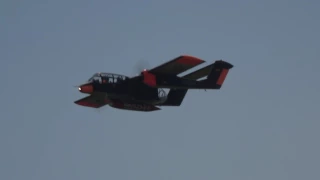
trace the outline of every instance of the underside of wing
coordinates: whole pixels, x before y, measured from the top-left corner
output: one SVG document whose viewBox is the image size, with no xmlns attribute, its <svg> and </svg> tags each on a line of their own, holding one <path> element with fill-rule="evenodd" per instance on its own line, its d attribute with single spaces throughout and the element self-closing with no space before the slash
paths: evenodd
<svg viewBox="0 0 320 180">
<path fill-rule="evenodd" d="M 208 76 L 212 69 L 214 65 L 215 64 L 210 64 L 212 65 L 209 65 L 196 71 L 190 73 L 182 77 L 183 78 L 194 80 L 197 80 L 206 76 Z"/>
<path fill-rule="evenodd" d="M 192 68 L 205 62 L 205 61 L 198 58 L 186 55 L 183 55 L 161 65 L 150 70 L 149 71 L 150 73 L 157 74 L 167 74 L 176 75 L 188 70 Z"/>
<path fill-rule="evenodd" d="M 106 100 L 103 96 L 95 95 L 91 95 L 86 97 L 85 97 L 74 102 L 75 103 L 79 105 L 93 108 L 99 108 L 108 104 L 109 103 L 107 99 Z"/>
</svg>

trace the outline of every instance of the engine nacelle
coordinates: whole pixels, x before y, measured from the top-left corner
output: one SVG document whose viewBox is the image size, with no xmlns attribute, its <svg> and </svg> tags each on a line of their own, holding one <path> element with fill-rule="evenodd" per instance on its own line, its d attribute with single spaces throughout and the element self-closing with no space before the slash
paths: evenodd
<svg viewBox="0 0 320 180">
<path fill-rule="evenodd" d="M 143 82 L 147 85 L 151 87 L 155 87 L 157 84 L 156 80 L 156 76 L 154 74 L 150 73 L 146 70 L 143 70 L 145 71 L 141 71 L 143 72 L 141 73 L 143 77 Z"/>
</svg>

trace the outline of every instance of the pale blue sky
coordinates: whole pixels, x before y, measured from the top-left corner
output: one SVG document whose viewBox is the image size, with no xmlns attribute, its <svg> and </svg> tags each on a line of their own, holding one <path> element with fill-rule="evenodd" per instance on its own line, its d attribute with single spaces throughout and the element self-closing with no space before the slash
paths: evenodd
<svg viewBox="0 0 320 180">
<path fill-rule="evenodd" d="M 25 1 L 5 0 L 0 2 L 0 52 L 1 64 L 0 143 L 0 179 L 7 180 L 64 180 L 110 179 L 115 180 L 193 180 L 197 179 L 210 180 L 284 180 L 319 179 L 320 161 L 319 124 L 320 96 L 319 73 L 320 44 L 319 1 L 249 0 L 210 0 L 204 1 L 176 0 L 150 1 L 57 0 L 53 1 L 33 0 Z M 99 111 L 74 105 L 73 101 L 83 97 L 74 86 L 86 80 L 94 73 L 100 71 L 119 73 L 131 76 L 136 73 L 135 64 L 142 59 L 148 61 L 151 68 L 182 54 L 189 54 L 211 62 L 218 59 L 223 59 L 235 65 L 220 91 L 210 91 L 194 90 L 189 92 L 180 108 L 171 107 L 152 113 L 144 113 L 118 110 L 108 107 Z"/>
</svg>

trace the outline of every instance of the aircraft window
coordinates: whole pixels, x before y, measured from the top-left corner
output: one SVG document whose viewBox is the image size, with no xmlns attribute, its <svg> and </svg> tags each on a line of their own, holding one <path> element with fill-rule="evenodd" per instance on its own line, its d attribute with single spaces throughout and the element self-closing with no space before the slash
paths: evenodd
<svg viewBox="0 0 320 180">
<path fill-rule="evenodd" d="M 101 79 L 98 73 L 95 73 L 88 81 L 90 82 L 99 80 L 99 77 L 101 81 Z"/>
<path fill-rule="evenodd" d="M 95 73 L 88 81 L 90 82 L 95 81 L 93 82 L 108 83 L 118 83 L 116 84 L 122 83 L 122 82 L 127 80 L 129 78 L 127 77 L 122 75 L 107 73 Z"/>
<path fill-rule="evenodd" d="M 113 78 L 112 77 L 108 77 L 109 83 L 113 83 Z"/>
<path fill-rule="evenodd" d="M 93 80 L 93 82 L 97 82 L 101 83 L 102 82 L 101 77 L 96 76 L 92 78 Z"/>
<path fill-rule="evenodd" d="M 114 79 L 114 83 L 119 83 L 119 75 L 113 75 Z"/>
<path fill-rule="evenodd" d="M 102 82 L 105 83 L 109 83 L 109 79 L 107 77 L 103 76 L 100 78 L 102 78 Z"/>
<path fill-rule="evenodd" d="M 117 76 L 117 82 L 120 83 L 124 80 L 119 76 L 118 78 Z"/>
</svg>

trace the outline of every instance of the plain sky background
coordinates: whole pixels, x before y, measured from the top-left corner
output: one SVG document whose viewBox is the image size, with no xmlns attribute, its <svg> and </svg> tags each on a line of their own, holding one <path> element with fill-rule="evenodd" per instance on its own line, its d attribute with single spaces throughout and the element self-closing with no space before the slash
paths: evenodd
<svg viewBox="0 0 320 180">
<path fill-rule="evenodd" d="M 320 45 L 320 22 L 319 1 L 277 0 L 198 0 L 172 0 L 152 1 L 143 0 L 109 1 L 59 0 L 50 1 L 38 0 L 5 0 L 0 2 L 0 69 L 1 91 L 0 116 L 0 180 L 85 180 L 89 179 L 100 180 L 193 180 L 197 179 L 212 180 L 283 180 L 320 179 L 320 145 L 319 141 L 320 99 L 319 71 Z M 221 58 L 234 65 L 220 91 L 193 90 L 189 91 L 181 107 L 164 108 L 160 111 L 147 113 L 120 110 L 109 107 L 96 110 L 75 105 L 74 101 L 85 96 L 72 87 L 83 82 L 96 72 L 111 72 L 131 76 L 138 73 L 136 65 L 140 60 L 148 61 L 148 68 L 161 64 L 182 54 L 194 55 L 210 63 Z"/>
</svg>

